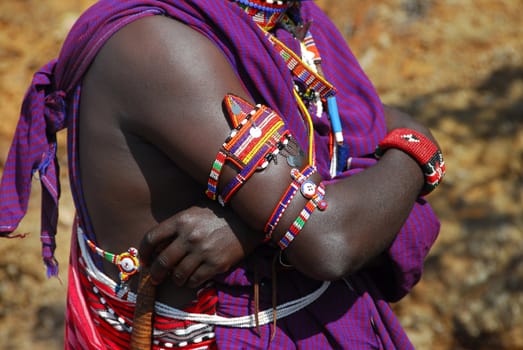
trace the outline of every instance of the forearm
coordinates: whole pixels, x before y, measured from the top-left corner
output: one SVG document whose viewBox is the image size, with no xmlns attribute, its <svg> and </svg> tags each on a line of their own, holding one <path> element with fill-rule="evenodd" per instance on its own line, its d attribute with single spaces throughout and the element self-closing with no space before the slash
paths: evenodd
<svg viewBox="0 0 523 350">
<path fill-rule="evenodd" d="M 207 188 L 210 171 L 216 163 L 217 155 L 231 131 L 230 116 L 224 114 L 223 96 L 230 93 L 240 96 L 248 96 L 233 70 L 216 47 L 183 26 L 160 21 L 148 23 L 160 27 L 161 40 L 152 47 L 184 47 L 192 50 L 165 50 L 154 56 L 158 63 L 153 67 L 139 56 L 134 58 L 141 69 L 132 75 L 132 80 L 128 84 L 129 75 L 124 71 L 120 72 L 121 86 L 140 86 L 145 79 L 159 81 L 146 90 L 136 89 L 120 98 L 125 106 L 128 100 L 137 101 L 137 105 L 127 106 L 128 116 L 124 121 L 140 136 L 163 151 L 179 167 L 202 185 L 202 192 Z M 408 156 L 400 151 L 390 150 L 373 166 L 327 187 L 326 199 L 329 204 L 328 210 L 314 212 L 300 234 L 287 250 L 291 262 L 300 270 L 312 277 L 323 279 L 337 278 L 353 271 L 388 247 L 407 216 L 422 187 L 423 177 L 419 166 Z M 291 181 L 290 168 L 282 156 L 278 155 L 279 162 L 271 161 L 265 170 L 255 172 L 231 198 L 227 206 L 253 230 L 261 233 L 279 200 Z M 306 199 L 297 193 L 277 226 L 272 240 L 276 243 L 291 225 L 306 203 Z M 226 161 L 217 186 L 217 195 L 221 193 L 240 170 Z M 201 89 L 200 81 L 213 82 L 212 88 Z M 199 65 L 193 65 L 194 57 L 203 58 Z M 313 179 L 318 184 L 322 179 L 316 174 Z M 163 41 L 174 41 L 171 46 L 165 46 Z M 153 45 L 148 39 L 144 44 Z"/>
<path fill-rule="evenodd" d="M 301 232 L 285 252 L 287 259 L 298 269 L 311 277 L 321 279 L 337 279 L 353 272 L 386 250 L 393 241 L 409 214 L 418 196 L 423 183 L 423 175 L 418 164 L 405 153 L 393 149 L 388 151 L 375 165 L 357 174 L 327 186 L 326 197 L 329 207 L 324 211 L 315 211 Z M 278 240 L 290 225 L 303 205 L 305 201 L 288 209 L 273 240 Z"/>
<path fill-rule="evenodd" d="M 190 175 L 202 186 L 202 193 L 208 186 L 210 170 L 216 163 L 217 156 L 231 132 L 230 116 L 224 113 L 223 97 L 228 93 L 246 98 L 250 95 L 220 50 L 200 34 L 176 22 L 155 15 L 155 19 L 138 21 L 116 34 L 115 44 L 106 51 L 107 55 L 100 54 L 97 61 L 108 69 L 99 73 L 100 77 L 107 78 L 107 87 L 115 97 L 116 110 L 123 110 L 121 123 L 131 132 L 160 150 L 181 170 Z M 405 154 L 391 149 L 372 167 L 327 187 L 328 210 L 322 212 L 316 211 L 287 251 L 290 260 L 299 270 L 312 277 L 320 279 L 338 278 L 358 268 L 388 247 L 407 216 L 421 188 L 422 176 L 419 166 Z M 160 268 L 159 279 L 171 269 L 181 276 L 198 275 L 193 283 L 228 268 L 261 241 L 260 236 L 239 228 L 240 237 L 231 233 L 232 224 L 207 208 L 191 208 L 175 215 L 147 234 L 140 253 L 155 260 Z M 291 181 L 290 168 L 279 154 L 277 162 L 272 160 L 265 170 L 255 172 L 231 198 L 226 209 L 232 208 L 237 217 L 257 233 L 262 233 L 272 212 Z M 306 200 L 297 193 L 277 226 L 273 239 L 274 243 L 286 232 L 305 205 Z M 239 172 L 238 168 L 226 162 L 217 187 L 218 195 Z M 206 269 L 193 274 L 195 261 Z M 132 75 L 120 67 L 134 66 Z M 136 46 L 137 39 L 144 50 L 129 50 Z M 187 264 L 187 251 L 191 254 L 191 264 Z M 322 179 L 316 174 L 313 179 L 318 184 Z M 147 89 L 143 89 L 143 81 L 150 82 Z M 154 57 L 155 65 L 150 65 L 150 57 Z M 202 81 L 208 87 L 202 90 Z"/>
</svg>

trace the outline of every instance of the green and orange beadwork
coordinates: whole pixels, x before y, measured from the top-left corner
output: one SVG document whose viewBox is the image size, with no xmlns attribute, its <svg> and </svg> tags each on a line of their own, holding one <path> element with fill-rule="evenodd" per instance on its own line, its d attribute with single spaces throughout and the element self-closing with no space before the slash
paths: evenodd
<svg viewBox="0 0 523 350">
<path fill-rule="evenodd" d="M 140 271 L 140 264 L 138 256 L 138 251 L 135 247 L 131 247 L 125 252 L 118 254 L 111 253 L 100 248 L 93 243 L 88 237 L 84 235 L 84 238 L 87 244 L 92 251 L 101 257 L 113 264 L 118 268 L 119 272 L 120 286 L 128 281 L 130 277 L 136 274 Z"/>
</svg>

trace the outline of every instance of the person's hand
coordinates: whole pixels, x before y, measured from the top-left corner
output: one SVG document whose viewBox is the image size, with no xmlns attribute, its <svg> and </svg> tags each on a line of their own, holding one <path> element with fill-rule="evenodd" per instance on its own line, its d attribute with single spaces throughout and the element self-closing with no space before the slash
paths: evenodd
<svg viewBox="0 0 523 350">
<path fill-rule="evenodd" d="M 387 105 L 383 105 L 385 116 L 386 123 L 388 132 L 398 128 L 406 128 L 415 130 L 421 133 L 428 138 L 433 142 L 439 147 L 438 143 L 428 128 L 408 114 L 399 110 L 399 109 Z"/>
<path fill-rule="evenodd" d="M 180 212 L 164 221 L 145 235 L 141 243 L 139 251 L 141 262 L 149 266 L 153 283 L 158 284 L 171 277 L 178 286 L 186 285 L 190 287 L 196 287 L 216 275 L 227 271 L 252 251 L 263 239 L 263 234 L 253 232 L 245 225 L 234 217 L 233 213 L 225 210 L 216 205 L 212 207 L 201 207 L 195 206 Z"/>
</svg>

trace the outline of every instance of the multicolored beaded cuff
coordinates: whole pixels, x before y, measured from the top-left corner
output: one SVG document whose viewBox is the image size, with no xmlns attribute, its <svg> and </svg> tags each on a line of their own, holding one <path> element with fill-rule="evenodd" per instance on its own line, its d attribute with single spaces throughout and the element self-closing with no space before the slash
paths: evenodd
<svg viewBox="0 0 523 350">
<path fill-rule="evenodd" d="M 275 229 L 288 206 L 301 186 L 310 176 L 316 172 L 316 167 L 308 165 L 301 172 L 296 168 L 291 169 L 290 175 L 293 181 L 291 182 L 286 190 L 280 199 L 278 205 L 274 209 L 265 226 L 264 231 L 266 235 L 265 240 L 266 242 L 270 240 Z"/>
<path fill-rule="evenodd" d="M 260 105 L 254 106 L 240 97 L 229 94 L 224 98 L 224 103 L 234 129 L 226 139 L 218 153 L 210 172 L 206 194 L 210 199 L 217 200 L 224 206 L 239 189 L 256 171 L 264 169 L 288 143 L 291 136 L 281 117 L 268 107 Z M 219 179 L 223 166 L 227 160 L 233 163 L 239 172 L 223 189 L 217 196 Z"/>
<path fill-rule="evenodd" d="M 422 134 L 412 129 L 400 128 L 391 131 L 379 144 L 375 152 L 376 157 L 381 157 L 388 148 L 396 148 L 401 150 L 408 154 L 417 161 L 423 171 L 425 179 L 425 183 L 420 195 L 426 195 L 433 191 L 439 184 L 442 180 L 446 170 L 446 166 L 441 151 L 432 141 Z"/>
<path fill-rule="evenodd" d="M 286 249 L 301 231 L 315 209 L 317 208 L 322 211 L 326 209 L 328 205 L 324 199 L 325 193 L 325 186 L 321 183 L 317 185 L 307 180 L 302 184 L 301 189 L 302 193 L 306 198 L 310 198 L 305 206 L 284 236 L 280 240 L 277 245 L 282 249 Z"/>
</svg>

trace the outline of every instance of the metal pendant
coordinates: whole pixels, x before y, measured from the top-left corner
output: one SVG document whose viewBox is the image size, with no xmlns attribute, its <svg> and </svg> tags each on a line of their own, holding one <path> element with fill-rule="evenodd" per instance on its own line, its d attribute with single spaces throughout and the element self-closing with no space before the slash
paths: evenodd
<svg viewBox="0 0 523 350">
<path fill-rule="evenodd" d="M 300 150 L 298 155 L 291 155 L 287 156 L 287 162 L 289 166 L 294 167 L 301 168 L 304 163 L 305 156 L 304 152 Z"/>
</svg>

